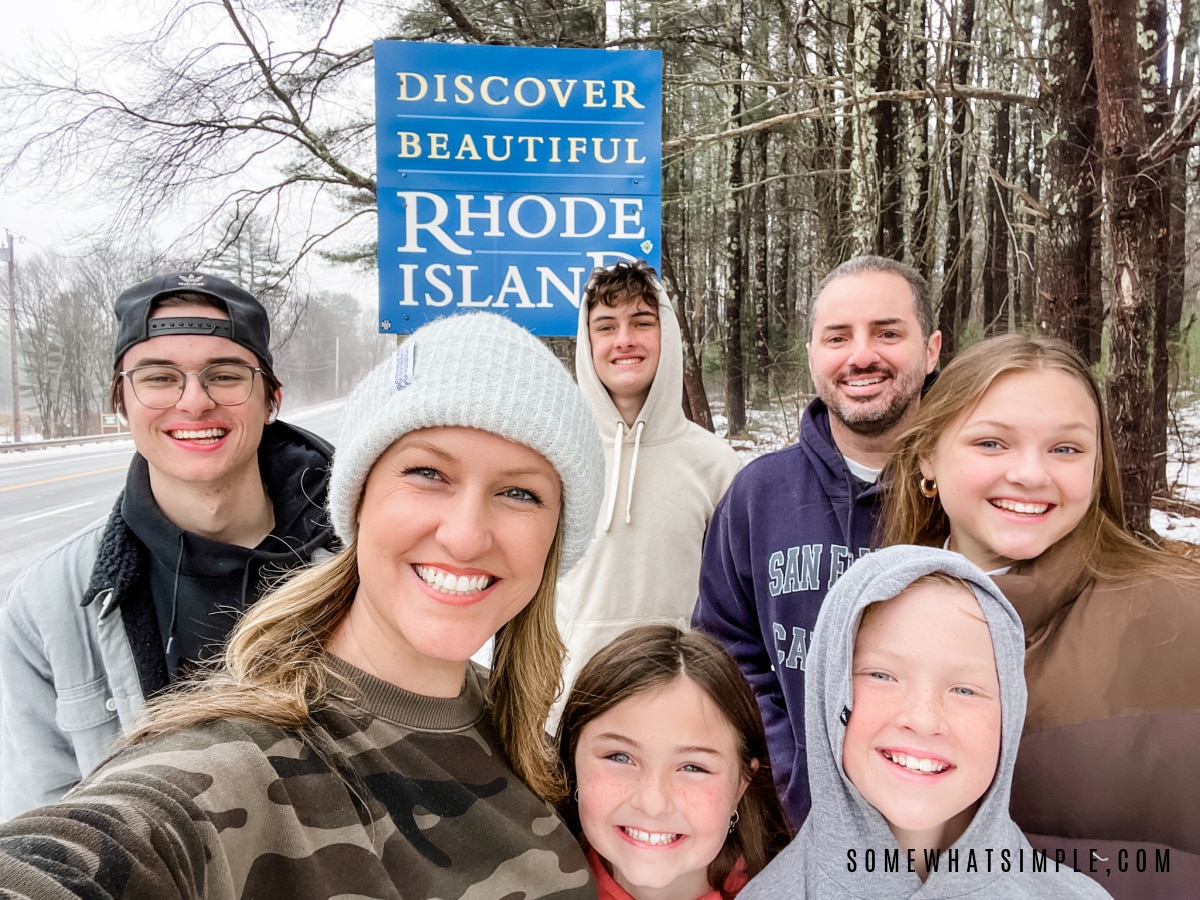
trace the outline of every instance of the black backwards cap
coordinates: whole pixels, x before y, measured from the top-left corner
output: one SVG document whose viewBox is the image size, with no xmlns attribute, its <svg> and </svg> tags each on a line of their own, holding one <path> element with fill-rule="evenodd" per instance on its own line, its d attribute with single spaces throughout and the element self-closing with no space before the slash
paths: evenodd
<svg viewBox="0 0 1200 900">
<path fill-rule="evenodd" d="M 194 272 L 179 272 L 155 276 L 124 291 L 117 299 L 114 310 L 118 325 L 115 358 L 116 366 L 132 346 L 160 335 L 177 334 L 200 334 L 227 338 L 251 351 L 263 365 L 274 366 L 270 350 L 270 326 L 266 310 L 258 300 L 247 291 L 220 277 Z M 194 293 L 213 298 L 221 303 L 229 317 L 228 321 L 198 316 L 149 318 L 156 300 L 182 293 Z"/>
</svg>

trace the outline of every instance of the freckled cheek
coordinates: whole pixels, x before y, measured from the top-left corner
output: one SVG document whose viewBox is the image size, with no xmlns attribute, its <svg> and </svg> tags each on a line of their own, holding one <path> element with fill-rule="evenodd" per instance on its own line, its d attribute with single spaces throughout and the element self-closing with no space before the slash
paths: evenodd
<svg viewBox="0 0 1200 900">
<path fill-rule="evenodd" d="M 969 753 L 981 777 L 988 772 L 987 779 L 989 784 L 999 763 L 1001 732 L 1000 717 L 998 711 L 994 714 L 982 715 L 962 724 L 960 732 L 962 736 L 961 745 L 965 751 Z"/>
<path fill-rule="evenodd" d="M 587 821 L 601 821 L 618 811 L 624 804 L 630 792 L 631 787 L 628 780 L 612 776 L 599 769 L 582 768 L 578 772 L 580 816 L 586 827 Z"/>
<path fill-rule="evenodd" d="M 853 710 L 847 727 L 843 744 L 844 753 L 847 749 L 854 754 L 868 751 L 875 737 L 896 715 L 897 711 L 890 709 L 888 705 L 872 696 L 874 692 L 859 689 L 853 699 Z"/>
<path fill-rule="evenodd" d="M 728 831 L 729 821 L 736 807 L 737 785 L 722 785 L 694 786 L 680 791 L 678 795 L 679 804 L 696 837 L 723 841 Z"/>
</svg>

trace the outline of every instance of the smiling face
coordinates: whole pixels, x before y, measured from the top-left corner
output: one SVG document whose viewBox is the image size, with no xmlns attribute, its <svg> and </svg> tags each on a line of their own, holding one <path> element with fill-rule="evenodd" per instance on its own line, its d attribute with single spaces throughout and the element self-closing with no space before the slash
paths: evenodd
<svg viewBox="0 0 1200 900">
<path fill-rule="evenodd" d="M 436 427 L 406 433 L 379 457 L 368 475 L 358 517 L 357 559 L 360 583 L 350 609 L 329 641 L 330 652 L 385 680 L 426 696 L 456 696 L 460 688 L 468 659 L 530 602 L 539 586 L 559 521 L 562 488 L 555 468 L 539 452 L 488 432 L 462 427 Z"/>
<path fill-rule="evenodd" d="M 1099 416 L 1089 393 L 1075 378 L 1056 368 L 1009 372 L 996 378 L 977 404 L 948 427 L 938 441 L 933 456 L 920 461 L 922 474 L 937 481 L 940 501 L 951 524 L 950 547 L 988 571 L 1038 556 L 1072 531 L 1083 518 L 1093 500 L 1099 439 Z"/>
<path fill-rule="evenodd" d="M 610 864 L 616 881 L 637 900 L 660 896 L 697 897 L 710 890 L 706 870 L 724 844 L 735 808 L 747 784 L 734 731 L 705 691 L 684 675 L 664 687 L 633 696 L 586 723 L 574 751 L 580 822 L 589 844 Z"/>
<path fill-rule="evenodd" d="M 812 311 L 812 336 L 808 346 L 810 373 L 818 394 L 828 407 L 835 425 L 853 434 L 876 437 L 899 429 L 919 401 L 924 379 L 935 367 L 940 349 L 940 331 L 925 339 L 915 309 L 911 287 L 901 275 L 878 271 L 837 277 L 823 288 Z"/>
<path fill-rule="evenodd" d="M 1000 690 L 991 635 L 975 597 L 960 585 L 917 582 L 894 598 L 874 605 L 863 619 L 855 641 L 852 666 L 853 708 L 845 733 L 842 755 L 844 773 L 869 803 L 883 815 L 902 847 L 947 848 L 963 833 L 995 775 L 999 755 L 1001 728 Z"/>
<path fill-rule="evenodd" d="M 136 448 L 148 462 L 152 487 L 160 505 L 171 505 L 170 496 L 200 484 L 215 488 L 235 486 L 247 480 L 260 481 L 257 453 L 269 412 L 266 390 L 261 375 L 256 373 L 250 399 L 233 407 L 214 403 L 195 377 L 187 377 L 185 391 L 176 404 L 166 409 L 152 409 L 141 404 L 127 382 L 122 386 L 123 408 Z M 120 368 L 125 371 L 142 365 L 169 364 L 188 372 L 197 372 L 214 363 L 237 362 L 256 367 L 260 364 L 252 352 L 227 338 L 208 335 L 166 334 L 138 343 L 125 352 Z M 214 319 L 229 319 L 223 311 L 198 303 L 157 308 L 149 318 L 196 317 Z"/>
<path fill-rule="evenodd" d="M 625 418 L 636 417 L 647 397 L 657 371 L 661 346 L 661 330 L 658 311 L 640 298 L 635 302 L 627 302 L 614 307 L 598 304 L 588 312 L 588 329 L 593 365 L 598 377 Z"/>
</svg>

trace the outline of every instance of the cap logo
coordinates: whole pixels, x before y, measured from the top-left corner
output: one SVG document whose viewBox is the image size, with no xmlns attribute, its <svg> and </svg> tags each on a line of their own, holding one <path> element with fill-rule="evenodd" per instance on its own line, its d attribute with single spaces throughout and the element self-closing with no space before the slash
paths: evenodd
<svg viewBox="0 0 1200 900">
<path fill-rule="evenodd" d="M 410 386 L 414 381 L 414 357 L 415 341 L 411 339 L 396 351 L 394 377 L 394 389 L 397 394 Z"/>
<path fill-rule="evenodd" d="M 184 274 L 179 276 L 179 287 L 198 287 L 204 285 L 204 276 L 201 274 Z"/>
</svg>

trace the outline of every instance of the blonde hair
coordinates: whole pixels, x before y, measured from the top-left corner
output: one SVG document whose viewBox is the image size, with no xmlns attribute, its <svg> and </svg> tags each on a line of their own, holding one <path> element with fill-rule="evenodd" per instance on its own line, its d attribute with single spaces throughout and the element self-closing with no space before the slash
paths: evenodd
<svg viewBox="0 0 1200 900">
<path fill-rule="evenodd" d="M 239 719 L 303 732 L 312 710 L 353 688 L 329 667 L 323 648 L 350 608 L 359 583 L 356 542 L 332 558 L 299 572 L 250 607 L 232 634 L 220 662 L 208 672 L 181 683 L 177 689 L 148 703 L 137 726 L 126 735 L 124 743 L 131 744 L 216 720 Z M 565 649 L 555 622 L 556 582 L 562 545 L 562 513 L 546 559 L 540 583 L 530 602 L 497 633 L 487 695 L 489 708 L 503 748 L 516 774 L 540 797 L 554 800 L 562 795 L 562 780 L 543 725 L 561 685 L 561 670 Z"/>
<path fill-rule="evenodd" d="M 1170 577 L 1200 577 L 1200 567 L 1172 554 L 1149 547 L 1126 530 L 1119 468 L 1102 394 L 1084 359 L 1071 346 L 1056 338 L 1012 334 L 986 339 L 962 351 L 948 364 L 921 401 L 912 425 L 899 437 L 883 477 L 887 490 L 882 516 L 882 545 L 915 544 L 941 547 L 950 535 L 950 522 L 938 497 L 928 498 L 921 493 L 921 459 L 933 457 L 940 437 L 974 409 L 997 378 L 1013 372 L 1059 371 L 1076 381 L 1090 397 L 1097 414 L 1098 438 L 1093 496 L 1081 520 L 1060 542 L 1074 547 L 1089 576 L 1113 580 L 1148 574 Z"/>
</svg>

